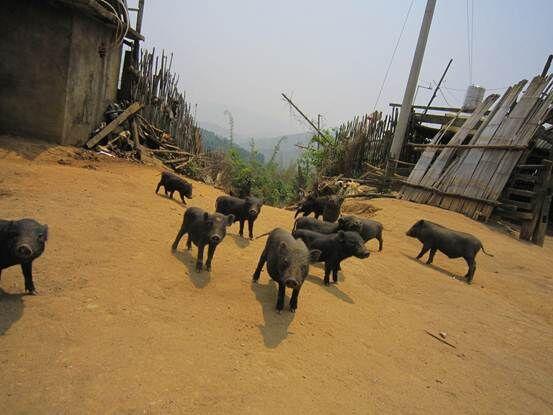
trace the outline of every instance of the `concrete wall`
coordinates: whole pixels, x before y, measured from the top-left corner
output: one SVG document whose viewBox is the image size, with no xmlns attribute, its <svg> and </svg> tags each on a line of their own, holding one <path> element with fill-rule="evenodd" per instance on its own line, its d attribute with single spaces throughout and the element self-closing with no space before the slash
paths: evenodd
<svg viewBox="0 0 553 415">
<path fill-rule="evenodd" d="M 0 132 L 39 137 L 55 143 L 62 137 L 65 114 L 65 89 L 67 81 L 67 67 L 69 60 L 72 17 L 67 11 L 53 9 L 46 5 L 30 0 L 3 0 L 0 15 L 0 26 L 2 35 L 0 39 Z"/>
<path fill-rule="evenodd" d="M 73 19 L 73 26 L 68 70 L 67 101 L 65 116 L 65 130 L 63 136 L 62 144 L 83 144 L 88 138 L 90 133 L 103 118 L 103 114 L 108 104 L 116 101 L 117 89 L 121 59 L 121 47 L 113 44 L 113 30 L 98 22 L 80 14 L 74 14 Z M 103 57 L 100 54 L 100 47 L 105 51 Z"/>
<path fill-rule="evenodd" d="M 102 120 L 104 111 L 108 103 L 116 99 L 121 52 L 121 48 L 113 46 L 113 30 L 99 22 L 78 12 L 62 7 L 54 7 L 39 0 L 2 0 L 2 12 L 0 16 L 0 27 L 3 35 L 0 40 L 0 132 L 39 138 L 62 144 L 80 145 L 86 140 L 93 129 Z M 105 57 L 100 56 L 99 48 L 105 49 Z"/>
</svg>

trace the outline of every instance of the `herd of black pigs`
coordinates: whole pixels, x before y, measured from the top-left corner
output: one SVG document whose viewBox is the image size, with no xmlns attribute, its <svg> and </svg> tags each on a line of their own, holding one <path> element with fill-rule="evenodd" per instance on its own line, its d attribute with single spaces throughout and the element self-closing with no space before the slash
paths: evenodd
<svg viewBox="0 0 553 415">
<path fill-rule="evenodd" d="M 342 261 L 353 256 L 359 258 L 368 258 L 370 254 L 364 243 L 375 238 L 379 243 L 379 252 L 383 249 L 383 226 L 378 222 L 353 216 L 340 216 L 342 199 L 335 196 L 309 196 L 300 203 L 295 215 L 296 219 L 291 232 L 279 227 L 258 237 L 268 236 L 253 275 L 253 283 L 257 282 L 265 263 L 269 275 L 278 285 L 276 309 L 279 313 L 283 310 L 286 286 L 292 290 L 289 306 L 290 312 L 295 312 L 301 287 L 309 272 L 309 263 L 324 262 L 324 283 L 329 286 L 331 273 L 334 284 L 338 282 L 338 273 Z M 210 271 L 216 248 L 226 237 L 226 228 L 236 222 L 240 224 L 239 235 L 243 237 L 245 222 L 248 222 L 248 238 L 253 239 L 253 229 L 255 221 L 261 212 L 263 200 L 250 196 L 243 199 L 230 196 L 219 196 L 216 201 L 214 214 L 195 207 L 190 207 L 185 210 L 182 224 L 172 245 L 172 249 L 176 250 L 182 237 L 187 235 L 187 250 L 193 244 L 199 249 L 195 268 L 200 273 L 204 267 L 204 252 L 207 245 L 206 271 Z M 43 253 L 48 236 L 48 227 L 31 219 L 0 220 L 0 277 L 3 269 L 20 264 L 23 273 L 26 293 L 36 294 L 32 272 L 32 262 Z M 405 234 L 422 242 L 422 249 L 416 258 L 419 259 L 429 251 L 427 264 L 431 264 L 438 249 L 450 258 L 464 258 L 468 266 L 466 281 L 472 283 L 476 267 L 475 257 L 481 249 L 487 255 L 480 240 L 470 234 L 451 230 L 438 224 L 420 219 Z M 185 198 L 192 198 L 192 184 L 171 172 L 162 172 L 156 192 L 163 186 L 166 196 L 171 197 L 177 191 L 185 205 Z M 315 218 L 307 217 L 314 212 Z M 296 218 L 302 212 L 302 217 Z M 322 214 L 323 220 L 318 219 Z"/>
</svg>

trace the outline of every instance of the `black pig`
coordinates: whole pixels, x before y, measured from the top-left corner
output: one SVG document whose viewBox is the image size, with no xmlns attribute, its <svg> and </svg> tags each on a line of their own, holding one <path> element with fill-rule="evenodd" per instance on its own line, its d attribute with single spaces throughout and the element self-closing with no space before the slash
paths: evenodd
<svg viewBox="0 0 553 415">
<path fill-rule="evenodd" d="M 183 203 L 186 205 L 185 196 L 190 199 L 192 198 L 192 184 L 191 184 L 182 178 L 170 172 L 165 171 L 161 173 L 161 177 L 156 189 L 156 195 L 162 185 L 166 195 L 172 199 L 175 191 L 177 191 L 179 194 Z"/>
<path fill-rule="evenodd" d="M 347 231 L 338 231 L 337 233 L 326 235 L 304 229 L 300 229 L 293 232 L 293 237 L 302 239 L 309 249 L 316 249 L 322 251 L 318 261 L 325 262 L 325 270 L 324 283 L 329 286 L 329 278 L 331 271 L 333 275 L 333 281 L 337 283 L 338 277 L 338 271 L 340 268 L 340 262 L 352 256 L 360 258 L 366 258 L 370 256 L 370 252 L 365 248 L 364 243 L 361 237 L 357 232 Z"/>
<path fill-rule="evenodd" d="M 226 235 L 226 227 L 230 226 L 234 221 L 234 217 L 232 214 L 227 216 L 218 213 L 210 214 L 197 207 L 190 207 L 185 211 L 181 227 L 172 246 L 172 250 L 176 250 L 179 242 L 184 235 L 188 233 L 187 248 L 189 251 L 193 242 L 198 248 L 198 255 L 196 265 L 196 269 L 199 273 L 203 267 L 203 259 L 204 249 L 207 244 L 208 247 L 208 256 L 205 265 L 207 271 L 211 271 L 211 264 L 214 254 L 216 248 L 222 241 Z"/>
<path fill-rule="evenodd" d="M 279 314 L 284 307 L 284 299 L 286 286 L 293 290 L 289 305 L 291 312 L 295 312 L 298 304 L 298 296 L 303 283 L 308 274 L 309 267 L 309 263 L 317 260 L 321 252 L 317 250 L 309 251 L 304 243 L 300 240 L 294 239 L 290 233 L 280 228 L 276 228 L 270 233 L 263 251 L 261 255 L 256 269 L 253 275 L 253 282 L 257 282 L 265 262 L 267 263 L 267 270 L 270 276 L 278 285 L 278 294 L 276 308 Z"/>
<path fill-rule="evenodd" d="M 316 220 L 322 215 L 325 221 L 333 222 L 337 220 L 340 215 L 341 207 L 344 199 L 338 196 L 328 196 L 316 197 L 310 194 L 306 199 L 299 204 L 294 217 L 296 218 L 302 212 L 304 217 L 314 213 Z"/>
<path fill-rule="evenodd" d="M 314 231 L 319 233 L 326 234 L 336 233 L 340 230 L 347 230 L 360 232 L 361 228 L 361 224 L 360 220 L 344 220 L 343 218 L 339 218 L 337 222 L 331 222 L 323 221 L 309 217 L 301 217 L 296 219 L 293 230 L 300 229 L 305 229 Z"/>
<path fill-rule="evenodd" d="M 253 240 L 253 226 L 255 221 L 260 213 L 263 203 L 262 199 L 250 196 L 242 199 L 231 196 L 221 196 L 216 199 L 216 212 L 227 215 L 231 214 L 234 215 L 234 221 L 240 221 L 240 226 L 239 235 L 243 237 L 244 226 L 244 222 L 248 221 L 249 238 Z"/>
<path fill-rule="evenodd" d="M 10 267 L 14 265 L 20 264 L 23 272 L 25 283 L 25 291 L 31 294 L 36 294 L 32 273 L 32 262 L 44 252 L 46 241 L 48 237 L 48 226 L 40 224 L 34 220 L 30 219 L 22 219 L 14 221 L 0 220 L 0 274 L 4 268 Z"/>
<path fill-rule="evenodd" d="M 383 226 L 382 224 L 374 220 L 358 218 L 354 216 L 343 216 L 339 219 L 342 220 L 344 230 L 357 231 L 361 236 L 365 242 L 375 238 L 379 241 L 379 251 L 382 251 L 383 247 L 383 240 L 382 236 Z M 360 230 L 356 229 L 360 226 Z"/>
<path fill-rule="evenodd" d="M 494 256 L 486 253 L 480 240 L 471 234 L 452 230 L 435 223 L 425 220 L 419 220 L 407 231 L 406 235 L 417 239 L 424 244 L 416 259 L 420 259 L 426 252 L 431 250 L 426 264 L 432 264 L 437 249 L 451 258 L 464 258 L 467 263 L 469 268 L 465 278 L 470 285 L 473 280 L 476 267 L 475 258 L 480 249 L 488 256 Z"/>
</svg>

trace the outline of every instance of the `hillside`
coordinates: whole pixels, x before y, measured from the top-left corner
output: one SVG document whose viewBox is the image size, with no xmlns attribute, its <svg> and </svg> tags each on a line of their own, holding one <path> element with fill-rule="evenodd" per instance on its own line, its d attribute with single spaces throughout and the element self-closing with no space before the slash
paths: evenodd
<svg viewBox="0 0 553 415">
<path fill-rule="evenodd" d="M 45 254 L 33 263 L 38 296 L 23 296 L 23 278 L 18 266 L 3 270 L 0 285 L 0 354 L 2 367 L 0 413 L 78 414 L 101 413 L 143 413 L 306 414 L 553 413 L 553 363 L 553 238 L 547 237 L 544 248 L 518 241 L 498 230 L 450 211 L 393 199 L 379 199 L 369 202 L 378 209 L 374 218 L 384 224 L 384 251 L 379 253 L 371 240 L 371 258 L 345 260 L 338 285 L 323 286 L 321 265 L 313 265 L 300 294 L 297 313 L 275 313 L 276 289 L 264 270 L 257 286 L 250 279 L 266 240 L 247 241 L 237 236 L 238 226 L 233 225 L 215 255 L 212 272 L 195 273 L 196 248 L 186 252 L 184 240 L 175 254 L 169 248 L 182 221 L 183 204 L 154 193 L 160 171 L 152 166 L 115 159 L 90 152 L 0 136 L 0 210 L 2 218 L 32 217 L 49 225 L 50 233 Z M 470 286 L 454 278 L 467 272 L 465 263 L 438 253 L 431 267 L 414 259 L 421 243 L 405 236 L 406 229 L 421 217 L 478 235 L 493 258 L 480 254 L 474 284 Z M 253 230 L 257 236 L 276 227 L 292 228 L 293 212 L 265 206 Z M 194 197 L 188 204 L 211 210 L 221 191 L 194 181 Z M 347 202 L 346 211 L 365 216 L 366 201 Z M 451 347 L 426 333 L 443 333 Z"/>
<path fill-rule="evenodd" d="M 254 138 L 256 148 L 265 158 L 266 161 L 271 157 L 275 146 L 282 137 L 286 139 L 281 143 L 278 155 L 277 155 L 276 160 L 282 167 L 286 167 L 291 163 L 295 162 L 301 153 L 302 149 L 295 145 L 298 144 L 305 146 L 310 142 L 313 133 L 299 133 L 295 134 L 274 137 Z"/>
<path fill-rule="evenodd" d="M 208 130 L 202 128 L 201 131 L 204 148 L 209 151 L 219 151 L 226 152 L 232 147 L 240 154 L 242 158 L 248 158 L 250 155 L 250 151 L 240 145 L 236 143 L 231 143 L 229 139 L 220 136 Z M 264 162 L 263 154 L 258 154 L 257 157 L 260 162 Z"/>
</svg>

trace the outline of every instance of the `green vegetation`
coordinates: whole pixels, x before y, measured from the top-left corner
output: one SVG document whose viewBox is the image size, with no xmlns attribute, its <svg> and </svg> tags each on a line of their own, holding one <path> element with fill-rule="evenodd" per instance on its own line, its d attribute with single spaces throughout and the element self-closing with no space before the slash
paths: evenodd
<svg viewBox="0 0 553 415">
<path fill-rule="evenodd" d="M 282 139 L 275 145 L 272 156 L 266 164 L 259 161 L 259 153 L 256 149 L 252 139 L 248 157 L 244 158 L 235 148 L 229 150 L 228 155 L 230 166 L 230 182 L 231 188 L 235 189 L 238 193 L 248 193 L 264 199 L 265 203 L 274 206 L 283 206 L 295 200 L 298 194 L 296 184 L 296 175 L 294 166 L 284 169 L 279 166 L 275 161 Z"/>
<path fill-rule="evenodd" d="M 321 174 L 332 175 L 337 166 L 335 160 L 342 160 L 344 149 L 337 140 L 333 130 L 323 130 L 323 136 L 313 136 L 307 147 L 299 156 L 295 162 L 286 167 L 281 166 L 278 162 L 280 149 L 285 137 L 281 138 L 273 148 L 272 152 L 266 162 L 256 147 L 252 138 L 249 151 L 235 145 L 231 145 L 229 141 L 205 130 L 202 133 L 205 147 L 209 150 L 224 153 L 222 163 L 225 164 L 218 169 L 225 174 L 222 183 L 225 188 L 237 195 L 243 195 L 250 194 L 264 199 L 266 204 L 280 207 L 285 206 L 297 201 L 301 190 L 309 189 Z"/>
</svg>

